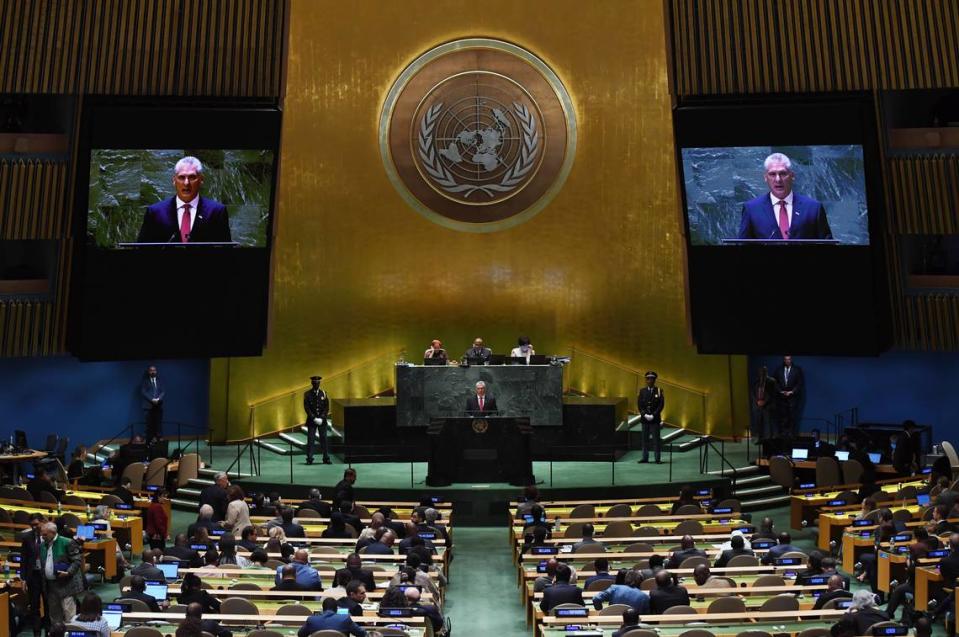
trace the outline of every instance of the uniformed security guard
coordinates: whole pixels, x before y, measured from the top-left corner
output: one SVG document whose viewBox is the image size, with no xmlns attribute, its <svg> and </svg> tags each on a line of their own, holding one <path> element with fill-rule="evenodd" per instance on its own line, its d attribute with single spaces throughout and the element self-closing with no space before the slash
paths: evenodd
<svg viewBox="0 0 959 637">
<path fill-rule="evenodd" d="M 307 415 L 307 436 L 306 463 L 309 465 L 313 464 L 313 450 L 315 434 L 319 426 L 321 450 L 324 464 L 331 464 L 328 452 L 327 430 L 326 421 L 329 411 L 329 400 L 324 390 L 320 389 L 321 376 L 311 376 L 311 389 L 304 394 L 304 409 Z"/>
<path fill-rule="evenodd" d="M 656 464 L 661 464 L 661 413 L 664 406 L 664 394 L 661 388 L 657 387 L 655 383 L 658 376 L 655 371 L 648 371 L 645 375 L 647 386 L 640 390 L 638 397 L 638 406 L 642 424 L 643 454 L 640 464 L 649 462 L 649 452 L 651 445 L 654 449 L 655 459 Z"/>
</svg>

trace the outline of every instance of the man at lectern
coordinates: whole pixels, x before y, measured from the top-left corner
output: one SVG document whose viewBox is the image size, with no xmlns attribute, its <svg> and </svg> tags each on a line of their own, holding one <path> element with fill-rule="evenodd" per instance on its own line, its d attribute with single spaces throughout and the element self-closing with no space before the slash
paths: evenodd
<svg viewBox="0 0 959 637">
<path fill-rule="evenodd" d="M 655 371 L 648 371 L 645 375 L 647 386 L 640 390 L 638 398 L 638 406 L 642 425 L 643 455 L 639 463 L 645 463 L 649 461 L 649 453 L 651 446 L 654 451 L 656 464 L 661 463 L 661 440 L 660 436 L 661 424 L 661 413 L 664 406 L 664 394 L 661 388 L 657 387 L 655 383 L 658 376 Z"/>
<path fill-rule="evenodd" d="M 200 196 L 204 178 L 204 167 L 196 157 L 188 156 L 179 160 L 174 167 L 172 181 L 176 195 L 148 207 L 138 234 L 137 243 L 186 243 L 209 242 L 231 242 L 227 208 L 218 201 Z"/>
<path fill-rule="evenodd" d="M 320 387 L 321 376 L 311 376 L 311 389 L 304 394 L 304 407 L 307 417 L 307 454 L 306 463 L 309 465 L 313 464 L 313 451 L 315 434 L 319 428 L 321 450 L 324 464 L 332 464 L 328 452 L 328 446 L 326 420 L 329 412 L 329 400 L 327 394 Z"/>
<path fill-rule="evenodd" d="M 489 348 L 484 346 L 484 342 L 482 338 L 477 337 L 474 341 L 472 347 L 466 350 L 463 357 L 465 361 L 471 364 L 485 364 L 489 362 L 492 355 L 492 350 Z"/>
<path fill-rule="evenodd" d="M 468 398 L 466 405 L 466 410 L 469 415 L 477 416 L 485 414 L 495 414 L 497 411 L 496 401 L 494 397 L 487 395 L 486 389 L 486 385 L 484 381 L 478 381 L 475 386 L 475 395 Z"/>
</svg>

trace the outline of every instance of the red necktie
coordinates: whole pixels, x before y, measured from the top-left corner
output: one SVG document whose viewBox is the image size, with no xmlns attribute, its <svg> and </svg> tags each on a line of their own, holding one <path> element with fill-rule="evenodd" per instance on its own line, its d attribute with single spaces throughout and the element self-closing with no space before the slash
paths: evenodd
<svg viewBox="0 0 959 637">
<path fill-rule="evenodd" d="M 789 239 L 789 223 L 786 204 L 785 200 L 781 200 L 780 202 L 779 222 L 779 226 L 783 239 Z"/>
<path fill-rule="evenodd" d="M 190 204 L 185 204 L 183 208 L 183 214 L 180 226 L 181 242 L 186 243 L 188 241 L 191 230 L 191 208 Z"/>
<path fill-rule="evenodd" d="M 479 403 L 480 411 L 483 411 L 484 409 L 484 398 L 481 396 L 479 399 Z"/>
</svg>

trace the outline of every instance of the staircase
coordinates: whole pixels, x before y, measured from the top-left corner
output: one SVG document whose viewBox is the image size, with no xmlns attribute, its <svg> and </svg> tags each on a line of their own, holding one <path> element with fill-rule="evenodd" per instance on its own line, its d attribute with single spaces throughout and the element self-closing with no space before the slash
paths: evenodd
<svg viewBox="0 0 959 637">
<path fill-rule="evenodd" d="M 730 497 L 736 498 L 741 502 L 743 511 L 748 511 L 788 505 L 790 496 L 788 490 L 772 481 L 769 474 L 756 465 L 749 465 L 742 467 L 737 467 L 735 472 L 736 482 Z M 727 467 L 719 470 L 709 471 L 708 474 L 732 478 L 734 472 Z"/>
<path fill-rule="evenodd" d="M 254 440 L 254 444 L 266 451 L 283 456 L 295 456 L 305 454 L 307 443 L 308 428 L 304 425 L 287 432 L 280 432 L 274 435 L 261 437 Z M 328 441 L 331 446 L 343 442 L 343 434 L 333 426 L 332 421 L 328 420 L 327 429 Z M 320 435 L 315 433 L 314 442 L 314 449 L 319 450 Z"/>
<path fill-rule="evenodd" d="M 709 436 L 690 431 L 667 422 L 663 422 L 660 431 L 662 453 L 682 453 L 696 449 L 704 444 L 709 440 Z M 632 448 L 641 448 L 642 421 L 640 415 L 631 415 L 626 419 L 625 428 L 634 438 L 631 445 Z"/>
</svg>

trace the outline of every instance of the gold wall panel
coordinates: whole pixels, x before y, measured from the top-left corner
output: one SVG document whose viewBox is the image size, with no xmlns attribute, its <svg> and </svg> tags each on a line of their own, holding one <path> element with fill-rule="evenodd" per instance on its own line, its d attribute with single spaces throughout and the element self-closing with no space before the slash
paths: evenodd
<svg viewBox="0 0 959 637">
<path fill-rule="evenodd" d="M 669 12 L 673 92 L 680 96 L 747 93 L 790 93 L 798 92 L 959 87 L 959 4 L 951 0 L 666 0 Z"/>
<path fill-rule="evenodd" d="M 322 11 L 310 0 L 293 0 L 291 7 L 285 110 L 275 234 L 270 339 L 262 357 L 214 360 L 211 378 L 211 423 L 216 439 L 248 437 L 252 404 L 306 386 L 310 374 L 335 375 L 390 352 L 405 350 L 411 360 L 420 356 L 432 337 L 442 338 L 452 355 L 459 356 L 474 336 L 483 336 L 496 352 L 507 352 L 520 334 L 529 335 L 539 353 L 569 353 L 575 345 L 631 369 L 655 368 L 663 378 L 709 395 L 705 430 L 723 434 L 747 424 L 744 358 L 697 355 L 688 337 L 684 276 L 685 259 L 672 137 L 663 3 L 659 0 L 631 2 L 529 1 L 447 2 L 358 0 L 347 3 L 324 3 Z M 503 39 L 532 51 L 553 68 L 573 97 L 579 129 L 577 156 L 564 188 L 540 214 L 518 227 L 485 235 L 456 232 L 429 222 L 406 205 L 389 182 L 378 153 L 377 126 L 381 105 L 395 77 L 422 52 L 448 40 L 478 36 Z M 278 421 L 263 413 L 256 422 Z"/>
</svg>

